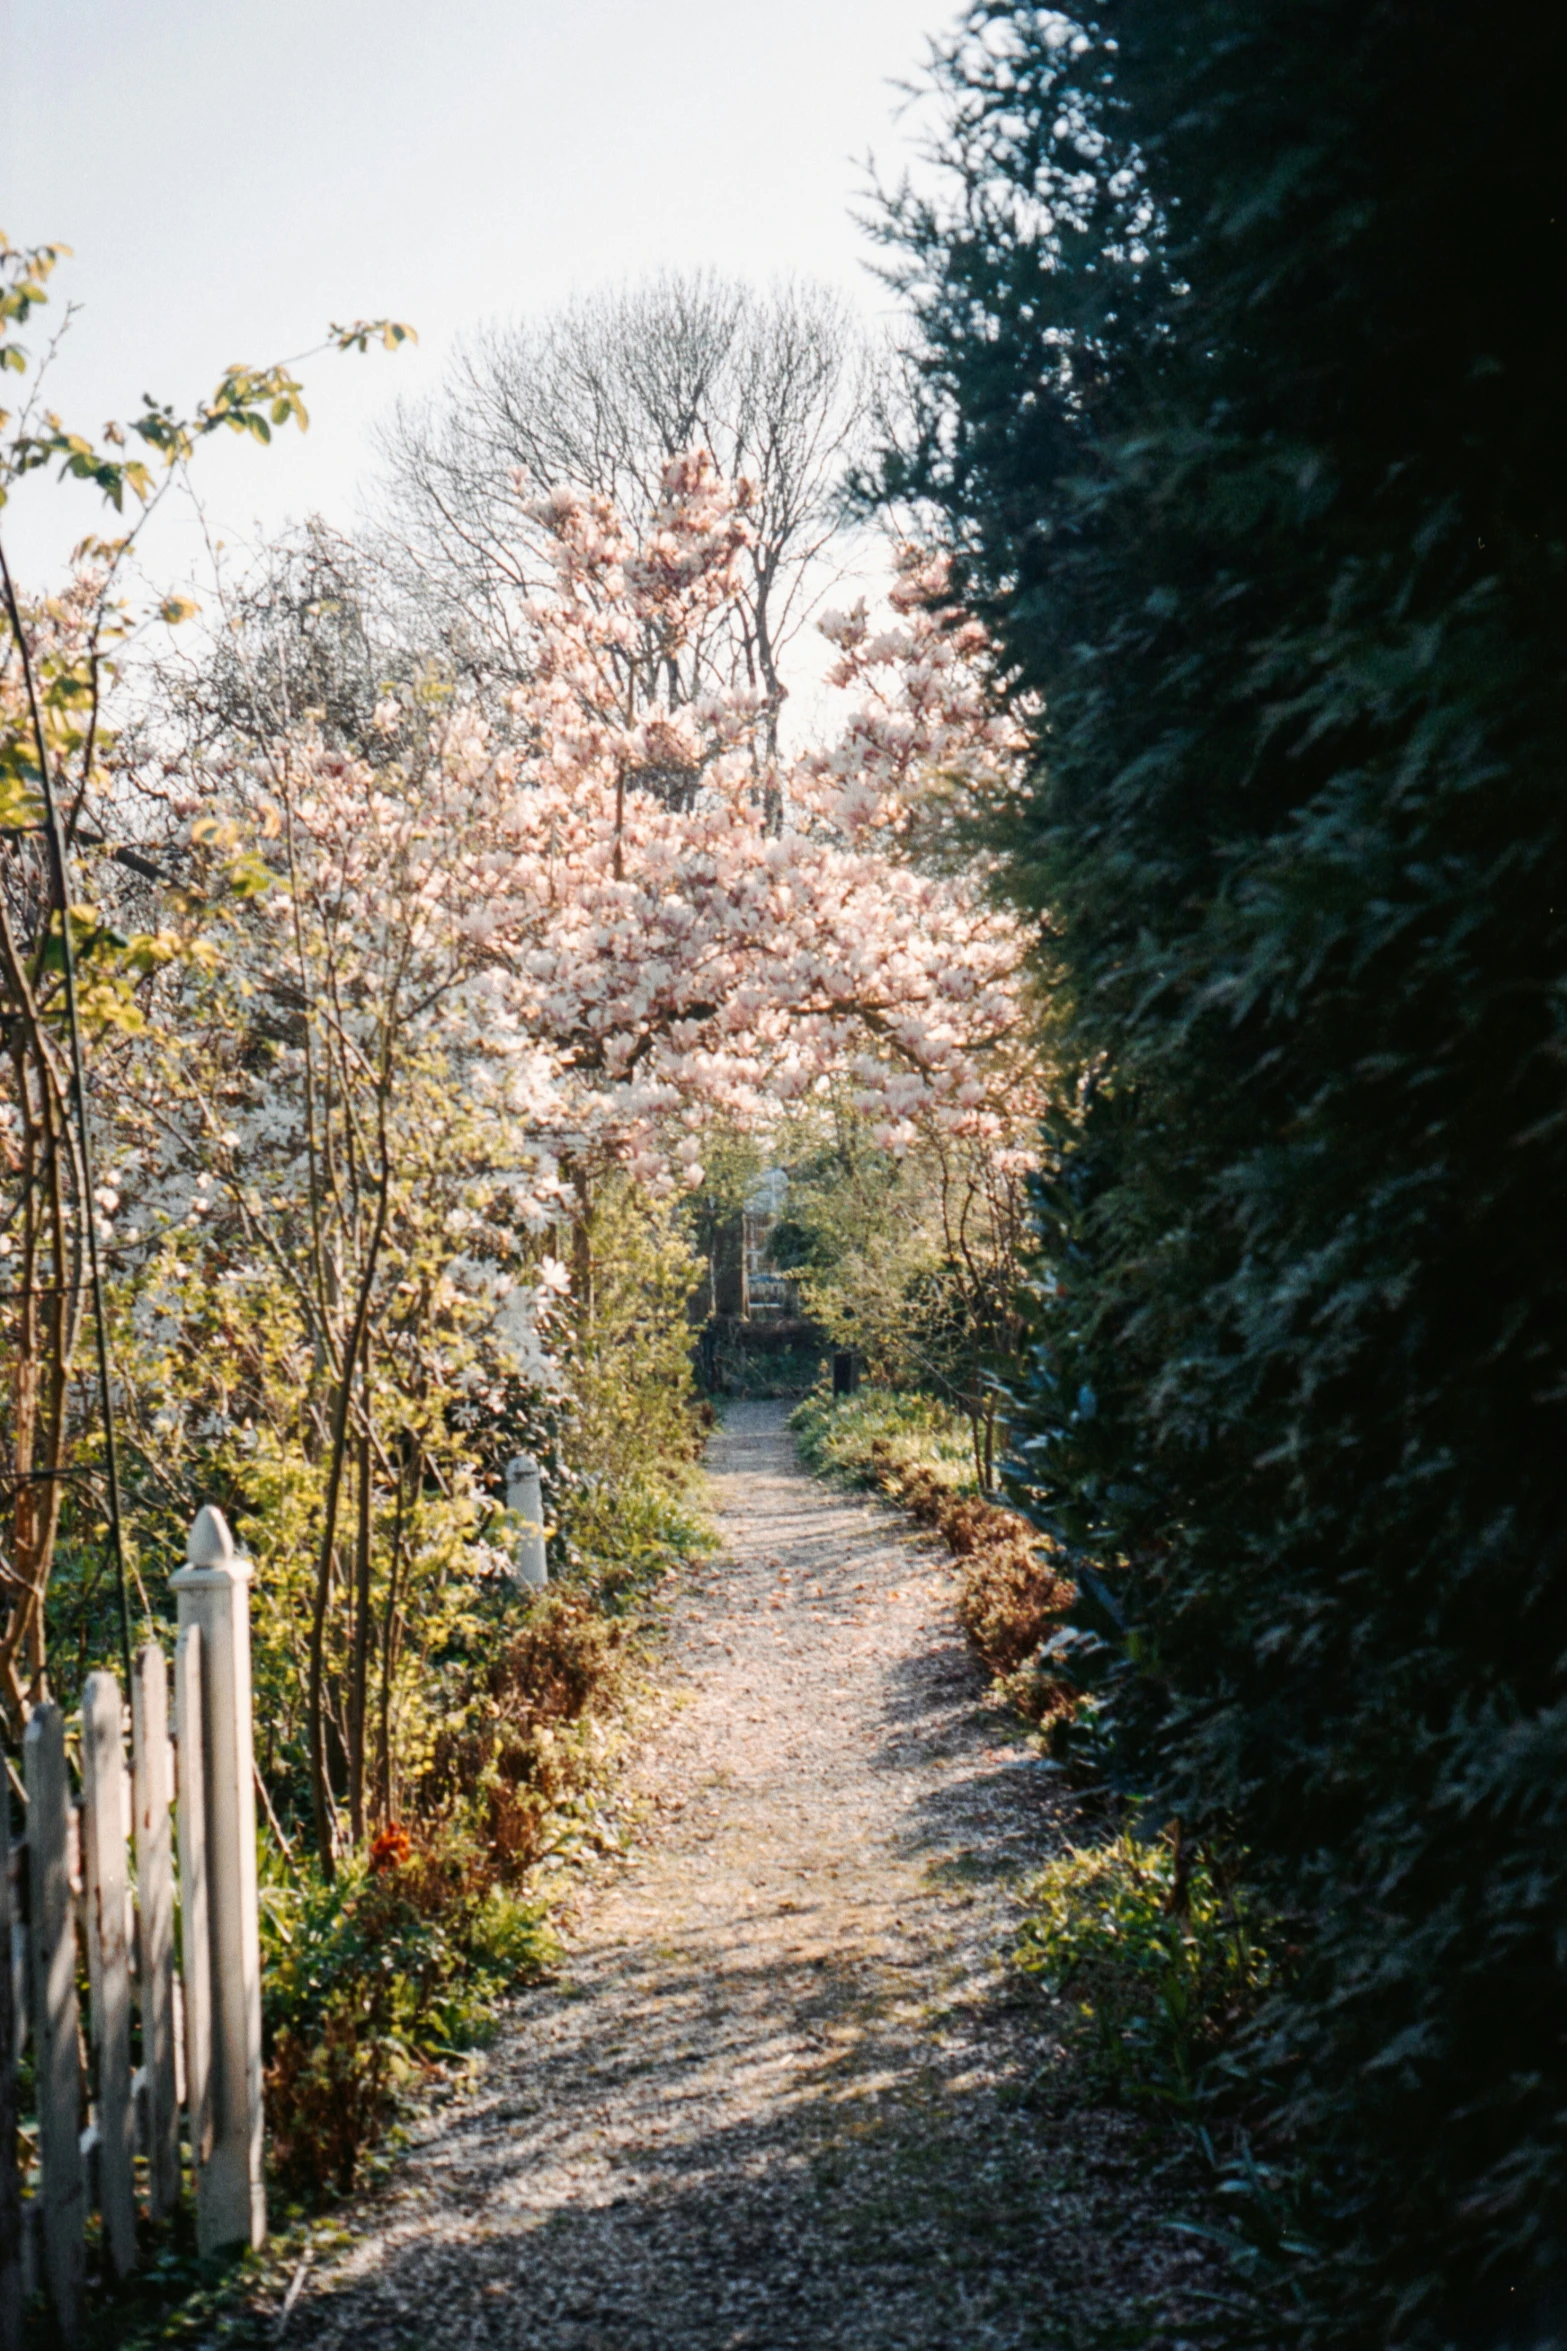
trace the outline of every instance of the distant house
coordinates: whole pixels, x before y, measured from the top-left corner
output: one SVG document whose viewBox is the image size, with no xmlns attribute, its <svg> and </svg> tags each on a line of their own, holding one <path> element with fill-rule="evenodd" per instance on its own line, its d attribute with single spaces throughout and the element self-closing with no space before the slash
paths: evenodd
<svg viewBox="0 0 1567 2351">
<path fill-rule="evenodd" d="M 765 1170 L 747 1193 L 743 1216 L 743 1254 L 745 1274 L 745 1318 L 752 1321 L 798 1320 L 799 1313 L 798 1285 L 792 1278 L 773 1269 L 767 1261 L 772 1234 L 784 1212 L 788 1188 L 788 1174 L 778 1167 Z"/>
<path fill-rule="evenodd" d="M 771 1239 L 785 1212 L 789 1178 L 782 1168 L 768 1168 L 749 1186 L 742 1208 L 719 1227 L 712 1240 L 706 1296 L 707 1318 L 700 1338 L 698 1362 L 704 1385 L 721 1392 L 787 1394 L 804 1392 L 816 1375 L 822 1348 L 821 1332 L 802 1315 L 798 1281 L 769 1263 Z"/>
<path fill-rule="evenodd" d="M 770 1238 L 784 1211 L 789 1181 L 785 1170 L 770 1167 L 758 1177 L 747 1192 L 742 1210 L 717 1230 L 711 1253 L 710 1311 L 719 1321 L 748 1323 L 798 1319 L 799 1312 L 798 1284 L 773 1270 L 767 1261 Z"/>
</svg>

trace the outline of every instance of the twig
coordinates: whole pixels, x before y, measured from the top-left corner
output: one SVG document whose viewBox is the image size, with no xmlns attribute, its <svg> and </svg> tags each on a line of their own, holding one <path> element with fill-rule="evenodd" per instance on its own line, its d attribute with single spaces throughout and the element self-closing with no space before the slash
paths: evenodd
<svg viewBox="0 0 1567 2351">
<path fill-rule="evenodd" d="M 274 2340 L 281 2340 L 303 2288 L 313 2257 L 313 2248 L 307 2248 L 296 2269 L 284 2299 L 275 2331 Z"/>
<path fill-rule="evenodd" d="M 256 1789 L 260 1797 L 268 1821 L 286 1859 L 292 1867 L 294 1859 L 292 1844 L 282 1827 L 272 1802 L 271 1796 L 259 1766 L 253 1762 L 253 1775 Z"/>
<path fill-rule="evenodd" d="M 45 807 L 46 837 L 53 888 L 59 906 L 70 1073 L 81 1174 L 80 1218 L 86 1244 L 89 1284 L 93 1302 L 101 1418 L 104 1438 L 110 1546 L 116 1574 L 125 1687 L 130 1689 L 132 1676 L 130 1622 L 105 1300 L 100 1261 L 84 1056 L 81 1040 L 67 845 L 59 811 L 49 750 L 38 701 L 31 652 L 8 564 L 0 546 L 0 589 L 16 645 L 39 765 L 39 780 Z M 94 656 L 94 690 L 96 699 L 97 668 Z"/>
</svg>

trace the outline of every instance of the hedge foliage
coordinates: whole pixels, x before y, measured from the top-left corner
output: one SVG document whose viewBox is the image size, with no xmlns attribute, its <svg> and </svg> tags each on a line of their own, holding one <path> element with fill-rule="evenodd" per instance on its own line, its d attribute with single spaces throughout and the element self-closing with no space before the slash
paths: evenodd
<svg viewBox="0 0 1567 2351">
<path fill-rule="evenodd" d="M 984 0 L 935 58 L 939 172 L 889 200 L 883 230 L 917 317 L 915 427 L 887 455 L 879 493 L 936 518 L 1038 719 L 1039 760 L 1017 801 L 982 812 L 1017 899 L 1037 911 L 1081 1086 L 1049 1138 L 1037 1328 L 1014 1465 L 1017 1492 L 1086 1562 L 1107 1672 L 1099 1723 L 1121 1781 L 1201 1834 L 1240 1847 L 1304 1950 L 1260 2051 L 1275 2138 L 1310 2156 L 1334 2240 L 1322 2342 L 1545 2343 L 1567 2326 L 1567 1500 L 1562 1469 L 1567 1372 L 1567 483 L 1564 479 L 1567 19 L 1511 0 L 1479 17 L 1449 0 L 1106 0 L 1093 21 Z"/>
</svg>

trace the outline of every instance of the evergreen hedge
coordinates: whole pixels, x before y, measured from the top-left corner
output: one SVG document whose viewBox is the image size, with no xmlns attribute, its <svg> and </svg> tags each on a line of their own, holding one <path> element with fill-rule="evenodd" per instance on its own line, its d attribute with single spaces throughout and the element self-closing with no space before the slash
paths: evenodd
<svg viewBox="0 0 1567 2351">
<path fill-rule="evenodd" d="M 878 493 L 936 518 L 1021 692 L 1041 699 L 1037 763 L 1017 804 L 990 817 L 1015 897 L 1037 911 L 1080 1087 L 1051 1132 L 1038 1329 L 1014 1474 L 1031 1507 L 1101 1570 L 1092 1588 L 1116 1659 L 1106 1728 L 1121 1779 L 1198 1833 L 1240 1849 L 1302 1951 L 1259 2053 L 1275 2138 L 1309 2154 L 1335 2256 L 1311 2335 L 1324 2343 L 1538 2344 L 1567 2338 L 1567 580 L 1566 18 L 1509 0 L 1481 13 L 1439 0 L 1107 0 L 1091 22 L 1000 2 L 975 6 L 935 58 L 939 171 L 889 199 L 882 229 L 917 318 L 915 425 L 886 455 Z"/>
</svg>

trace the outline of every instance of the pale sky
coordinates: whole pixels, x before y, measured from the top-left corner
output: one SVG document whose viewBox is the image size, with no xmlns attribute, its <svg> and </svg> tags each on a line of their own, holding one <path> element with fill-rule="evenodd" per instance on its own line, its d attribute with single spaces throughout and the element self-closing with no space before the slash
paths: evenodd
<svg viewBox="0 0 1567 2351">
<path fill-rule="evenodd" d="M 233 545 L 313 510 L 351 525 L 371 465 L 367 429 L 396 393 L 433 388 L 459 332 L 661 266 L 713 266 L 758 280 L 789 272 L 831 281 L 875 315 L 888 300 L 864 268 L 870 249 L 854 220 L 868 154 L 894 176 L 910 145 L 894 83 L 918 71 L 927 38 L 956 12 L 948 0 L 385 0 L 0 0 L 0 225 L 18 244 L 60 239 L 76 248 L 27 339 L 39 350 L 69 299 L 83 306 L 50 379 L 50 404 L 87 429 L 134 410 L 145 391 L 189 405 L 230 361 L 285 358 L 314 344 L 330 320 L 391 314 L 418 327 L 418 352 L 317 358 L 303 371 L 312 429 L 264 450 L 224 437 L 203 451 L 198 479 L 213 527 Z M 83 532 L 106 527 L 93 495 L 24 485 L 2 519 L 14 569 L 37 581 Z M 159 517 L 144 557 L 155 577 L 171 579 L 193 565 L 198 538 L 190 516 Z"/>
</svg>

